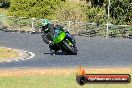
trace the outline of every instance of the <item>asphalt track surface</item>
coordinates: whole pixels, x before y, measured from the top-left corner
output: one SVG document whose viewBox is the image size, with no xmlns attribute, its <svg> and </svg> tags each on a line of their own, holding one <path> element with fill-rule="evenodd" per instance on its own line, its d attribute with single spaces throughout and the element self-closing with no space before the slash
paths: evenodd
<svg viewBox="0 0 132 88">
<path fill-rule="evenodd" d="M 58 53 L 58 55 L 53 56 L 51 55 L 49 50 L 48 45 L 44 44 L 44 42 L 43 42 L 40 34 L 36 34 L 20 33 L 14 33 L 0 32 L 0 46 L 4 47 L 8 47 L 13 48 L 20 49 L 28 51 L 35 53 L 35 57 L 31 59 L 27 60 L 11 61 L 13 62 L 7 63 L 9 62 L 4 62 L 0 63 L 0 68 L 14 68 L 35 67 L 58 67 L 76 67 L 80 65 L 88 67 L 132 67 L 132 40 L 130 39 L 126 39 L 108 38 L 108 39 L 100 37 L 89 37 L 75 36 L 77 43 L 78 51 L 78 55 L 63 55 L 62 53 Z"/>
</svg>

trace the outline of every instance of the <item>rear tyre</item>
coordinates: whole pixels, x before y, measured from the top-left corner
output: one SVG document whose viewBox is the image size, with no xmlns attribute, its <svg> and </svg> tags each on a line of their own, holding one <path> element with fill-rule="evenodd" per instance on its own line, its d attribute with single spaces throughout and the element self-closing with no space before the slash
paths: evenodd
<svg viewBox="0 0 132 88">
<path fill-rule="evenodd" d="M 77 51 L 76 47 L 72 46 L 71 46 L 65 41 L 64 40 L 64 44 L 67 48 L 73 55 L 77 55 Z"/>
</svg>

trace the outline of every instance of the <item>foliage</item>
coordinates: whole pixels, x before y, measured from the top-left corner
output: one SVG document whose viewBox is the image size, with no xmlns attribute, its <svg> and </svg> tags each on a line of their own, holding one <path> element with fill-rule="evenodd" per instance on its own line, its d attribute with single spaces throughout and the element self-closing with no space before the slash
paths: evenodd
<svg viewBox="0 0 132 88">
<path fill-rule="evenodd" d="M 0 3 L 5 2 L 5 0 L 0 0 Z"/>
<path fill-rule="evenodd" d="M 86 0 L 87 3 L 91 2 L 93 8 L 94 7 L 101 6 L 102 8 L 104 1 L 105 0 Z"/>
<path fill-rule="evenodd" d="M 61 0 L 11 0 L 11 6 L 9 10 L 9 15 L 12 15 L 18 17 L 29 17 L 44 18 L 44 17 L 47 18 L 52 19 L 53 15 L 52 17 L 50 16 L 56 13 L 54 13 L 57 8 L 58 5 L 60 4 Z"/>
<path fill-rule="evenodd" d="M 65 21 L 63 20 L 74 21 L 86 21 L 86 15 L 84 11 L 84 7 L 82 7 L 86 5 L 79 3 L 75 3 L 71 1 L 68 2 L 64 2 L 60 5 L 58 10 L 56 12 L 56 16 L 57 20 L 61 20 Z M 75 4 L 70 4 L 73 3 Z"/>
<path fill-rule="evenodd" d="M 63 0 L 33 0 L 35 1 L 29 0 L 11 0 L 11 6 L 9 10 L 9 15 L 15 16 L 18 17 L 26 17 L 31 18 L 29 17 L 41 18 L 45 18 L 59 20 L 65 20 L 80 21 L 84 21 L 86 17 L 84 11 L 83 13 L 83 9 L 79 3 L 72 4 L 70 4 L 75 2 L 70 2 Z"/>
<path fill-rule="evenodd" d="M 119 0 L 113 0 L 111 1 L 110 12 L 111 16 L 113 19 L 113 23 L 116 24 L 123 24 L 121 23 L 125 24 L 132 23 L 132 18 L 131 20 L 132 12 L 132 2 L 131 4 L 129 0 L 121 0 L 123 1 Z"/>
<path fill-rule="evenodd" d="M 107 20 L 107 15 L 108 9 L 107 11 L 108 4 L 108 0 L 85 0 L 88 2 L 86 3 L 76 3 L 76 0 L 71 0 L 73 1 L 67 0 L 69 1 L 65 0 L 11 0 L 11 4 L 9 10 L 9 15 L 17 17 L 22 17 L 33 18 L 31 17 L 40 18 L 46 18 L 54 20 L 58 20 L 65 21 L 63 20 L 78 21 L 96 22 L 98 22 L 101 24 L 105 24 Z M 132 14 L 132 4 L 131 0 L 121 0 L 123 1 L 117 0 L 111 0 L 110 15 L 110 19 L 109 19 L 111 23 L 116 24 L 131 24 L 132 22 L 131 18 Z"/>
<path fill-rule="evenodd" d="M 105 9 L 104 8 L 94 7 L 93 8 L 87 7 L 86 11 L 85 11 L 87 15 L 87 21 L 91 23 L 92 22 L 99 22 L 101 24 L 106 23 L 106 16 Z"/>
<path fill-rule="evenodd" d="M 99 6 L 103 6 L 103 4 L 104 0 L 91 0 L 92 6 L 96 6 L 94 7 Z"/>
<path fill-rule="evenodd" d="M 10 6 L 10 0 L 0 0 L 0 8 L 9 8 Z"/>
</svg>

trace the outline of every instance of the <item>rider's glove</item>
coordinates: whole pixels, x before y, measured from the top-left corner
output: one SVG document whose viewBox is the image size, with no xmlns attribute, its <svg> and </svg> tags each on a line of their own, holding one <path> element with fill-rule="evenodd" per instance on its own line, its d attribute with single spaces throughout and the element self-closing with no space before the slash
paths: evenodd
<svg viewBox="0 0 132 88">
<path fill-rule="evenodd" d="M 49 44 L 52 45 L 55 43 L 52 41 L 50 41 Z"/>
</svg>

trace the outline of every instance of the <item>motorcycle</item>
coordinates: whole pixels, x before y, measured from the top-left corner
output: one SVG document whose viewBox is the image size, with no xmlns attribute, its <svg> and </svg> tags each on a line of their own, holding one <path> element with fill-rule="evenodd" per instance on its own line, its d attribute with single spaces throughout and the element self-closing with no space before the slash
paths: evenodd
<svg viewBox="0 0 132 88">
<path fill-rule="evenodd" d="M 76 44 L 75 40 L 74 42 L 72 38 L 68 38 L 67 35 L 67 34 L 70 35 L 70 33 L 69 32 L 65 32 L 65 31 L 58 28 L 59 29 L 55 29 L 55 35 L 51 38 L 53 38 L 54 45 L 55 43 L 59 48 L 60 50 L 70 53 L 74 55 L 77 55 L 77 52 Z"/>
</svg>

